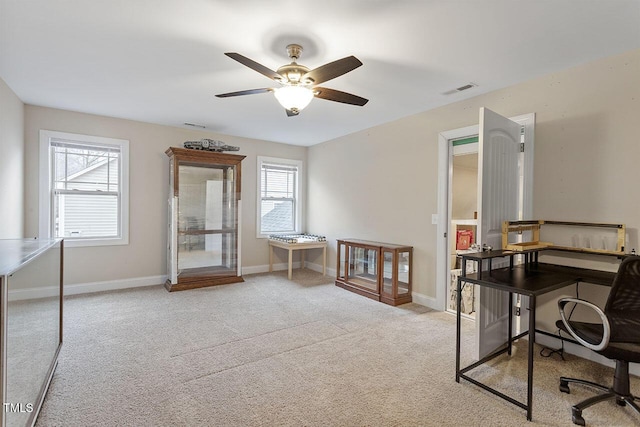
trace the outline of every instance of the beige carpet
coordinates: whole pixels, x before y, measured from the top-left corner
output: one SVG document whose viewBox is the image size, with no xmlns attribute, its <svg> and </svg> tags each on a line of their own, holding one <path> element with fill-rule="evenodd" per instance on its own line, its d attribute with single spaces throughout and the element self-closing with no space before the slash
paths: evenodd
<svg viewBox="0 0 640 427">
<path fill-rule="evenodd" d="M 244 283 L 171 293 L 160 286 L 69 297 L 65 302 L 65 340 L 57 370 L 36 426 L 468 426 L 509 426 L 520 425 L 571 426 L 570 406 L 592 394 L 585 388 L 574 386 L 570 395 L 558 392 L 559 375 L 579 376 L 609 383 L 613 370 L 570 356 L 567 361 L 535 356 L 533 422 L 528 423 L 522 410 L 466 382 L 455 383 L 455 317 L 413 304 L 393 307 L 364 298 L 334 286 L 332 279 L 308 270 L 296 270 L 293 281 L 286 280 L 286 272 L 246 276 Z M 474 374 L 524 401 L 526 397 L 526 340 L 513 357 L 479 368 Z M 640 424 L 640 417 L 614 403 L 604 403 L 583 412 L 588 426 L 627 426 Z M 473 324 L 465 322 L 465 348 L 470 349 Z M 640 382 L 634 377 L 631 388 L 640 395 Z"/>
</svg>

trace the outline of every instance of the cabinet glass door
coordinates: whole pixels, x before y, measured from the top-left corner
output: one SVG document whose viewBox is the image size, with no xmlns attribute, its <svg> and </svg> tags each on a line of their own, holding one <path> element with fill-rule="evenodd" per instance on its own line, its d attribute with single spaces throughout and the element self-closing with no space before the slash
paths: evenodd
<svg viewBox="0 0 640 427">
<path fill-rule="evenodd" d="M 216 165 L 192 165 L 188 163 L 179 163 L 178 192 L 177 244 L 178 276 L 219 275 L 224 276 L 237 274 L 237 249 L 236 245 L 237 221 L 235 167 Z"/>
<path fill-rule="evenodd" d="M 345 280 L 346 276 L 346 271 L 347 259 L 346 261 L 347 253 L 347 246 L 343 243 L 339 242 L 337 250 L 338 252 L 338 271 L 337 278 Z"/>
<path fill-rule="evenodd" d="M 349 280 L 353 283 L 371 290 L 378 291 L 378 279 L 377 250 L 363 247 L 359 247 L 349 246 Z"/>
<path fill-rule="evenodd" d="M 407 296 L 410 292 L 411 264 L 411 257 L 412 255 L 410 251 L 398 252 L 398 259 L 397 266 L 398 264 L 397 279 L 397 297 Z"/>
<path fill-rule="evenodd" d="M 394 267 L 393 252 L 384 250 L 383 253 L 383 293 L 390 297 L 394 297 L 393 289 L 394 279 Z"/>
</svg>

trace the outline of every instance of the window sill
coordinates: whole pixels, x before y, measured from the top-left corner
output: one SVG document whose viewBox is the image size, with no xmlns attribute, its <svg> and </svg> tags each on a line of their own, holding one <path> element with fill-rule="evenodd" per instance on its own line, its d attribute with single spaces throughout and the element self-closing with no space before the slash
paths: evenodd
<svg viewBox="0 0 640 427">
<path fill-rule="evenodd" d="M 64 242 L 65 248 L 78 247 L 88 247 L 109 246 L 128 245 L 129 243 L 128 238 L 97 239 L 80 239 L 64 238 Z"/>
</svg>

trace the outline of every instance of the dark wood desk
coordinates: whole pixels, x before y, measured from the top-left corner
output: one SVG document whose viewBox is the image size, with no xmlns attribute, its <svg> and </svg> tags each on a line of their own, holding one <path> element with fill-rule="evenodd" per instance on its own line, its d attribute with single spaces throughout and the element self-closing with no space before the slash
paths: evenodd
<svg viewBox="0 0 640 427">
<path fill-rule="evenodd" d="M 526 262 L 514 266 L 514 256 L 521 252 L 499 250 L 495 251 L 463 254 L 463 271 L 457 282 L 457 320 L 456 343 L 456 383 L 462 378 L 494 394 L 527 411 L 527 420 L 532 421 L 533 364 L 535 335 L 535 314 L 537 297 L 544 294 L 575 283 L 587 282 L 611 287 L 615 273 L 543 263 L 538 263 L 538 251 L 528 251 L 523 254 Z M 509 293 L 509 320 L 507 341 L 505 345 L 474 363 L 464 368 L 460 368 L 461 330 L 461 294 L 463 282 L 491 288 Z M 528 335 L 528 343 L 527 403 L 523 403 L 466 375 L 469 371 L 504 353 L 511 355 L 513 341 Z M 529 326 L 527 331 L 512 337 L 513 294 L 529 296 Z M 509 257 L 509 267 L 492 269 L 492 259 Z M 478 273 L 466 275 L 466 260 L 478 261 Z M 482 271 L 485 259 L 489 266 L 488 270 Z"/>
</svg>

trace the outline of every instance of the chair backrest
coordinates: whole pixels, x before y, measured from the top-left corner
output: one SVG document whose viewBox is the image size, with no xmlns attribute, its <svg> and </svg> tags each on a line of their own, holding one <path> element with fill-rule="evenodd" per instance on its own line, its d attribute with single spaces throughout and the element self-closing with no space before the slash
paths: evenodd
<svg viewBox="0 0 640 427">
<path fill-rule="evenodd" d="M 622 262 L 614 279 L 612 286 L 604 311 L 606 313 L 613 311 L 636 311 L 640 314 L 640 256 L 627 256 Z"/>
</svg>

